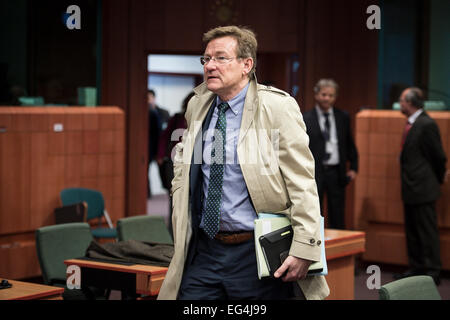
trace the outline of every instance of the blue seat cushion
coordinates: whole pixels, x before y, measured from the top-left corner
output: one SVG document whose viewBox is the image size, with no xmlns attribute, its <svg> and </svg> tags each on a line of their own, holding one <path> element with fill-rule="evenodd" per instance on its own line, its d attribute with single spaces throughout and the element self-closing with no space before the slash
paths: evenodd
<svg viewBox="0 0 450 320">
<path fill-rule="evenodd" d="M 107 228 L 98 228 L 96 229 L 91 229 L 92 235 L 96 238 L 117 238 L 117 231 L 114 227 L 113 229 Z"/>
</svg>

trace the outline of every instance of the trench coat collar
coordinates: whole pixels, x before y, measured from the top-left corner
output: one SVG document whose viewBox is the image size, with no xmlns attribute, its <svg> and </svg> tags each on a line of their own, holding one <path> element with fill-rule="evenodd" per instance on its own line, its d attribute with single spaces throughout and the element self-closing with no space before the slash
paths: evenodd
<svg viewBox="0 0 450 320">
<path fill-rule="evenodd" d="M 256 76 L 250 80 L 250 83 L 245 100 L 243 114 L 241 124 L 241 128 L 239 136 L 239 140 L 238 144 L 240 144 L 247 133 L 253 121 L 256 110 L 258 105 L 257 85 L 257 81 Z M 204 82 L 192 90 L 199 98 L 199 103 L 200 108 L 198 116 L 196 119 L 203 122 L 213 101 L 216 96 L 214 93 L 207 89 L 206 81 Z"/>
</svg>

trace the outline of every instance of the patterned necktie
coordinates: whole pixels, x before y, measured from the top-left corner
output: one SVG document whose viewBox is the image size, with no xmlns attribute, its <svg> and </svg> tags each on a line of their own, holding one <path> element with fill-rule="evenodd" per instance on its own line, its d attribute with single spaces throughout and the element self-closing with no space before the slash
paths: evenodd
<svg viewBox="0 0 450 320">
<path fill-rule="evenodd" d="M 328 142 L 330 139 L 330 128 L 329 115 L 331 115 L 327 112 L 328 113 L 323 113 L 323 114 L 325 118 L 325 128 L 323 132 L 323 135 L 326 142 Z M 330 158 L 331 154 L 327 152 L 325 152 L 325 154 L 323 158 L 324 161 L 326 161 Z"/>
<path fill-rule="evenodd" d="M 215 127 L 214 136 L 214 140 L 212 144 L 211 157 L 210 175 L 204 220 L 204 230 L 209 237 L 213 239 L 219 230 L 220 211 L 222 200 L 223 179 L 225 155 L 226 129 L 226 119 L 225 115 L 226 109 L 230 106 L 225 102 L 218 105 L 218 119 Z"/>
</svg>

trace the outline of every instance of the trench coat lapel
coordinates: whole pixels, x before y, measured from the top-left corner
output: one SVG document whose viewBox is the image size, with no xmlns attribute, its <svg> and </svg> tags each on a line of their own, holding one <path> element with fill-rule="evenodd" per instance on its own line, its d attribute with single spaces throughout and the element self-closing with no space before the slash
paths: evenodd
<svg viewBox="0 0 450 320">
<path fill-rule="evenodd" d="M 250 85 L 245 100 L 243 114 L 241 122 L 241 128 L 240 130 L 238 144 L 240 144 L 248 132 L 248 130 L 253 122 L 255 113 L 258 106 L 257 89 L 257 83 L 255 79 L 250 81 Z"/>
</svg>

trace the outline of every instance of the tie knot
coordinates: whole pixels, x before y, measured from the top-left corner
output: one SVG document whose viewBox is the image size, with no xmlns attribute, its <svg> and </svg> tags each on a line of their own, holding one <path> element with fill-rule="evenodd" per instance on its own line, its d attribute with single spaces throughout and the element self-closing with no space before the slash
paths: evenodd
<svg viewBox="0 0 450 320">
<path fill-rule="evenodd" d="M 324 117 L 328 119 L 329 115 L 330 115 L 329 112 L 325 112 L 327 113 L 323 113 L 323 115 L 326 116 Z"/>
<path fill-rule="evenodd" d="M 225 112 L 226 110 L 229 106 L 226 102 L 221 102 L 223 103 L 219 104 L 218 108 L 219 112 Z"/>
</svg>

